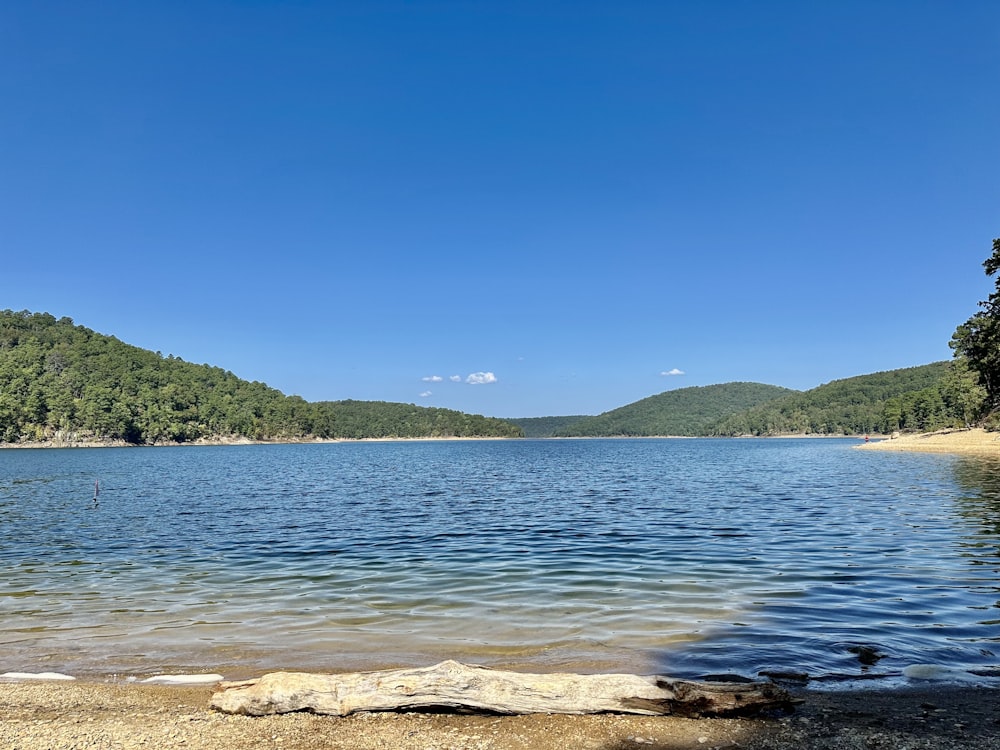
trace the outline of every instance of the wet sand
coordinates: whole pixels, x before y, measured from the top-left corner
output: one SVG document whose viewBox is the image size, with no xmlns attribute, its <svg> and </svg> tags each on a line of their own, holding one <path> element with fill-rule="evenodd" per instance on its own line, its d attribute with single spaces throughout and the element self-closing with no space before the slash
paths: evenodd
<svg viewBox="0 0 1000 750">
<path fill-rule="evenodd" d="M 463 715 L 447 713 L 371 713 L 338 718 L 299 713 L 268 717 L 229 716 L 208 708 L 213 686 L 184 687 L 80 682 L 0 683 L 0 747 L 16 750 L 151 748 L 187 748 L 191 750 L 235 750 L 273 748 L 292 750 L 403 748 L 454 748 L 512 750 L 621 750 L 627 748 L 657 748 L 664 750 L 731 748 L 790 750 L 804 748 L 882 748 L 995 750 L 1000 744 L 1000 688 L 932 686 L 888 691 L 798 692 L 804 702 L 790 715 L 732 719 L 688 719 L 675 717 L 530 715 L 526 716 Z"/>
</svg>

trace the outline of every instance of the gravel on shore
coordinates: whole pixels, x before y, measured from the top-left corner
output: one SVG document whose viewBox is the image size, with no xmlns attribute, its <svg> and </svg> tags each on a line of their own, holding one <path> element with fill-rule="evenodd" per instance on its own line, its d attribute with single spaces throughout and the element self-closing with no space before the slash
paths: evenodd
<svg viewBox="0 0 1000 750">
<path fill-rule="evenodd" d="M 0 747 L 10 750 L 111 750 L 139 748 L 184 748 L 188 750 L 236 750 L 268 748 L 307 750 L 410 748 L 488 750 L 623 750 L 633 748 L 672 750 L 746 749 L 895 750 L 996 750 L 1000 745 L 1000 688 L 964 686 L 938 686 L 882 691 L 802 692 L 803 703 L 791 714 L 769 717 L 729 719 L 694 719 L 603 714 L 592 716 L 546 715 L 506 716 L 445 713 L 367 713 L 341 718 L 299 713 L 265 717 L 231 716 L 212 711 L 207 704 L 215 686 L 184 687 L 114 683 L 64 682 L 13 682 L 0 684 Z"/>
</svg>

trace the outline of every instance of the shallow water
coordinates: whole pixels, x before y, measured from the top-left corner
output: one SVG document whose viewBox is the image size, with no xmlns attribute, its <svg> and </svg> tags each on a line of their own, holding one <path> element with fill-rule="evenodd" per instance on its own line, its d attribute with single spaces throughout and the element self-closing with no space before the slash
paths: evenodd
<svg viewBox="0 0 1000 750">
<path fill-rule="evenodd" d="M 685 676 L 727 672 L 755 675 L 762 670 L 807 672 L 814 677 L 892 675 L 913 664 L 933 663 L 982 671 L 1000 667 L 1000 466 L 951 456 L 854 452 L 851 440 L 621 440 L 367 443 L 136 449 L 0 450 L 0 670 L 102 675 L 209 669 L 233 678 L 276 668 L 345 669 L 428 664 L 444 657 L 513 668 L 656 672 Z M 886 655 L 874 665 L 862 665 L 850 647 L 869 645 Z"/>
</svg>

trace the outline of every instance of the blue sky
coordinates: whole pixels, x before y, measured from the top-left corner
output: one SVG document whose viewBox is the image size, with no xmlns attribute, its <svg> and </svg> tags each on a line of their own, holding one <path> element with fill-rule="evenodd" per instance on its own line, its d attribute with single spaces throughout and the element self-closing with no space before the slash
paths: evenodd
<svg viewBox="0 0 1000 750">
<path fill-rule="evenodd" d="M 598 413 L 665 390 L 733 381 L 760 381 L 804 390 L 834 379 L 947 359 L 949 336 L 993 287 L 980 268 L 1000 230 L 1000 2 L 378 2 L 59 2 L 11 0 L 0 9 L 0 306 L 49 312 L 136 345 L 221 367 L 311 400 L 366 399 L 410 402 L 503 417 Z"/>
</svg>

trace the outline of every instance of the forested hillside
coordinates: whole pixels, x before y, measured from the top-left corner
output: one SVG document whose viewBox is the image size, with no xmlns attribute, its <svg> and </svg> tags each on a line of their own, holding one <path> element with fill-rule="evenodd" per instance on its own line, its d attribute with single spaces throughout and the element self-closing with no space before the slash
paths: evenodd
<svg viewBox="0 0 1000 750">
<path fill-rule="evenodd" d="M 521 429 L 502 420 L 448 410 L 393 403 L 346 401 L 310 403 L 257 382 L 248 382 L 221 368 L 194 364 L 136 347 L 44 313 L 0 311 L 0 442 L 46 441 L 56 439 L 120 441 L 135 445 L 238 437 L 252 439 L 470 437 L 477 436 L 520 437 Z"/>
<path fill-rule="evenodd" d="M 602 414 L 575 422 L 555 433 L 559 436 L 696 436 L 708 434 L 712 426 L 726 416 L 795 392 L 785 388 L 757 383 L 730 383 L 717 385 L 684 388 L 655 395 Z"/>
<path fill-rule="evenodd" d="M 805 392 L 793 394 L 727 417 L 714 426 L 711 432 L 717 435 L 767 435 L 797 433 L 808 434 L 846 434 L 889 433 L 899 430 L 929 431 L 946 427 L 965 426 L 975 417 L 975 408 L 969 395 L 975 388 L 971 375 L 958 363 L 938 362 L 927 365 L 860 376 L 834 381 Z"/>
<path fill-rule="evenodd" d="M 266 440 L 448 437 L 595 436 L 838 434 L 888 433 L 898 430 L 926 431 L 971 425 L 982 414 L 985 392 L 963 359 L 837 380 L 803 393 L 760 383 L 732 383 L 668 391 L 593 417 L 544 417 L 510 421 L 403 403 L 344 401 L 310 403 L 257 382 L 244 381 L 228 371 L 137 348 L 52 315 L 0 311 L 0 444 L 39 441 L 118 441 L 135 445 L 240 438 Z"/>
<path fill-rule="evenodd" d="M 643 399 L 595 417 L 567 418 L 568 424 L 560 425 L 556 418 L 524 420 L 522 426 L 536 436 L 651 436 L 655 435 L 720 436 L 807 434 L 837 435 L 890 433 L 898 430 L 921 431 L 968 426 L 977 420 L 983 397 L 975 376 L 961 361 L 937 363 L 838 380 L 804 392 L 755 383 L 739 383 L 679 389 Z M 553 428 L 551 432 L 543 432 L 547 425 Z"/>
<path fill-rule="evenodd" d="M 511 418 L 507 420 L 521 428 L 526 438 L 552 437 L 557 433 L 580 421 L 593 418 L 587 415 L 577 415 L 573 416 L 558 416 L 523 418 Z"/>
<path fill-rule="evenodd" d="M 361 439 L 374 438 L 467 437 L 524 437 L 521 429 L 508 421 L 441 408 L 423 407 L 405 403 L 345 400 L 332 402 L 317 402 L 312 405 L 315 415 L 311 427 L 313 435 L 323 438 Z"/>
</svg>

